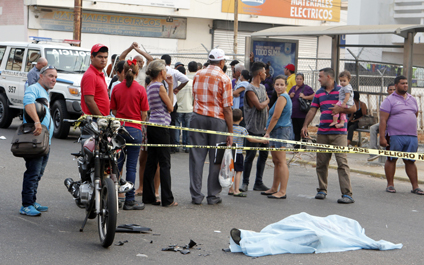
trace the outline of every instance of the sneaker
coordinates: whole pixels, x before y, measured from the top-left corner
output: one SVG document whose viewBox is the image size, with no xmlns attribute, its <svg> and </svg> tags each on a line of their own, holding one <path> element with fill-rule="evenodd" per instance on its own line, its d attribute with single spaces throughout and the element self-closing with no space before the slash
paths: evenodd
<svg viewBox="0 0 424 265">
<path fill-rule="evenodd" d="M 138 202 L 134 200 L 132 201 L 125 201 L 123 208 L 123 210 L 143 210 L 145 207 L 144 203 Z"/>
<path fill-rule="evenodd" d="M 370 155 L 370 157 L 366 160 L 369 162 L 373 161 L 380 157 L 380 155 Z"/>
<path fill-rule="evenodd" d="M 258 191 L 266 191 L 270 189 L 263 184 L 257 185 L 255 184 L 253 188 L 253 190 Z"/>
<path fill-rule="evenodd" d="M 239 191 L 243 192 L 247 192 L 248 190 L 248 184 L 243 183 L 239 189 Z"/>
<path fill-rule="evenodd" d="M 43 206 L 36 202 L 33 204 L 33 205 L 36 210 L 40 212 L 46 212 L 48 211 L 48 207 L 47 206 Z"/>
<path fill-rule="evenodd" d="M 325 199 L 327 194 L 324 192 L 320 191 L 316 194 L 315 199 L 317 199 L 321 200 Z"/>
<path fill-rule="evenodd" d="M 118 189 L 118 192 L 121 193 L 125 193 L 133 189 L 134 189 L 134 184 L 129 181 L 126 181 L 121 179 L 120 181 L 120 185 Z"/>
<path fill-rule="evenodd" d="M 340 203 L 345 204 L 354 203 L 354 201 L 352 197 L 348 195 L 342 195 L 342 198 L 338 199 L 337 202 Z"/>
<path fill-rule="evenodd" d="M 35 207 L 31 205 L 27 207 L 23 207 L 23 205 L 20 210 L 20 214 L 30 216 L 40 216 L 41 214 L 41 212 L 40 212 L 34 208 Z"/>
</svg>

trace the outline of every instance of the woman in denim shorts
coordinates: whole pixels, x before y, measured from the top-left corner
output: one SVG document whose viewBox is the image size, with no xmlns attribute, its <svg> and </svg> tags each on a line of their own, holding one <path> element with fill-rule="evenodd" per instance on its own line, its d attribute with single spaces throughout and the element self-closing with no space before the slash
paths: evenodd
<svg viewBox="0 0 424 265">
<path fill-rule="evenodd" d="M 279 95 L 277 100 L 271 108 L 269 112 L 269 116 L 266 127 L 267 127 L 265 137 L 284 140 L 289 140 L 291 135 L 291 125 L 292 103 L 289 96 L 286 92 L 286 79 L 284 76 L 280 75 L 274 79 L 274 87 L 278 95 Z M 286 152 L 281 150 L 282 151 L 271 151 L 272 158 L 274 165 L 274 177 L 272 187 L 268 190 L 261 193 L 263 195 L 268 195 L 268 198 L 273 199 L 286 199 L 286 192 L 289 175 L 288 167 L 286 161 Z M 270 141 L 270 147 L 279 148 L 286 147 L 286 143 L 274 141 Z"/>
</svg>

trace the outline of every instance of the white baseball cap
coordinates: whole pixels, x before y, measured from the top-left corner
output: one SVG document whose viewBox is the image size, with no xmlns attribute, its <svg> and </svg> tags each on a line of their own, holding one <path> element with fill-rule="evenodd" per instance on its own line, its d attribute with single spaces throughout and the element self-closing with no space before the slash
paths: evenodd
<svg viewBox="0 0 424 265">
<path fill-rule="evenodd" d="M 218 61 L 225 60 L 225 54 L 223 50 L 221 49 L 215 49 L 211 50 L 211 51 L 209 55 L 209 60 L 212 61 Z"/>
</svg>

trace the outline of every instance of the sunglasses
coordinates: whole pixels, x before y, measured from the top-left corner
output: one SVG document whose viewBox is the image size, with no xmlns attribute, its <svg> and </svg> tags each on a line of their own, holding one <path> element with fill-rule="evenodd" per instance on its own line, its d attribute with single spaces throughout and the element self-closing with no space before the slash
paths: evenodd
<svg viewBox="0 0 424 265">
<path fill-rule="evenodd" d="M 56 71 L 56 68 L 54 66 L 50 65 L 48 66 L 43 67 L 40 71 L 40 74 L 42 74 L 46 71 L 50 69 L 55 69 Z"/>
</svg>

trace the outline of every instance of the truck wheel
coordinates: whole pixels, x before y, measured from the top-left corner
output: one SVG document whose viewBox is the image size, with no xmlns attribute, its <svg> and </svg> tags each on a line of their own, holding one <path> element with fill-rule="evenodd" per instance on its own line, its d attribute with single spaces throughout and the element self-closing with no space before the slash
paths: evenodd
<svg viewBox="0 0 424 265">
<path fill-rule="evenodd" d="M 63 139 L 67 137 L 69 133 L 70 125 L 70 123 L 62 121 L 69 118 L 68 110 L 67 112 L 65 101 L 63 100 L 56 100 L 53 105 L 51 111 L 54 127 L 54 131 L 53 136 L 56 138 Z"/>
<path fill-rule="evenodd" d="M 6 97 L 4 94 L 0 94 L 0 128 L 8 128 L 11 124 L 15 116 L 16 112 L 15 110 L 10 108 Z"/>
</svg>

